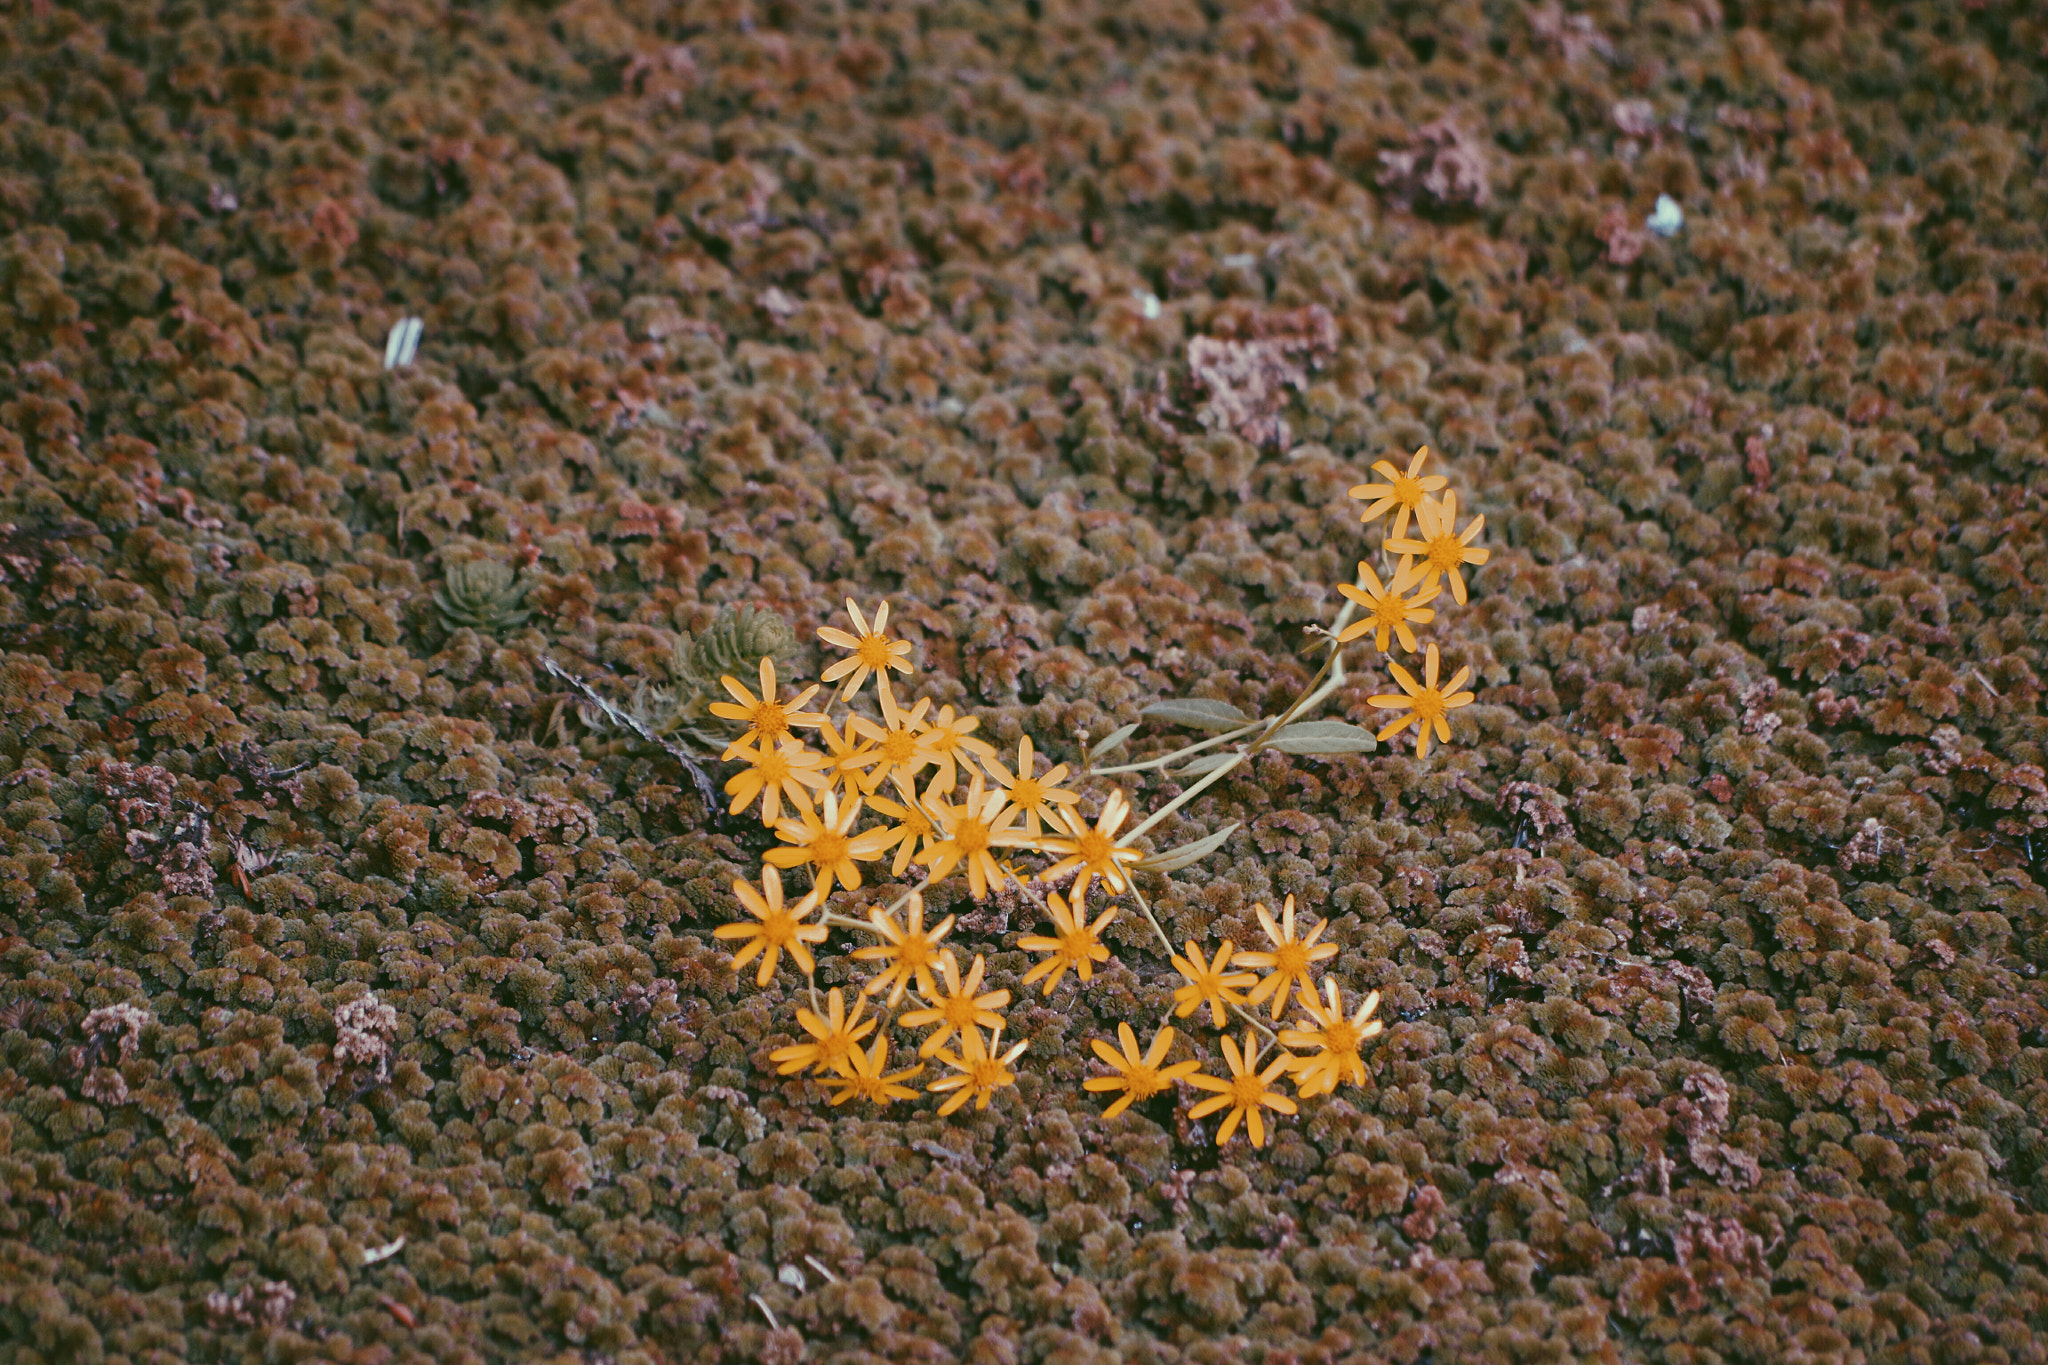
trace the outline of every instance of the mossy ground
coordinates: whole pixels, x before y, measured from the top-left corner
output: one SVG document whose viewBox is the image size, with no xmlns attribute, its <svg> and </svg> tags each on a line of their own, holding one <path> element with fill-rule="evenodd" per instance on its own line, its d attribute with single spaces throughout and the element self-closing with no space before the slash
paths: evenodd
<svg viewBox="0 0 2048 1365">
<path fill-rule="evenodd" d="M 2048 32 L 2030 3 L 1175 4 L 303 3 L 14 0 L 0 44 L 0 1361 L 460 1360 L 2041 1361 L 2048 1314 L 2044 669 Z M 1341 975 L 1386 997 L 1369 1086 L 1306 1104 L 1266 1151 L 1214 1150 L 1169 1100 L 1102 1122 L 1085 1040 L 1164 1010 L 1171 973 L 1136 932 L 1108 972 L 1012 1010 L 1024 1076 L 987 1114 L 848 1113 L 762 1064 L 790 1036 L 791 991 L 738 985 L 711 937 L 761 838 L 706 812 L 678 766 L 584 733 L 541 651 L 626 696 L 726 602 L 781 611 L 807 640 L 848 594 L 889 596 L 932 693 L 1063 759 L 1165 695 L 1283 703 L 1365 540 L 1344 490 L 1425 441 L 1442 452 L 1495 557 L 1430 634 L 1479 677 L 1453 746 L 1325 760 L 1269 754 L 1160 833 L 1161 847 L 1243 820 L 1223 852 L 1153 890 L 1173 938 L 1254 940 L 1253 903 L 1291 892 L 1331 919 Z M 524 596 L 451 632 L 434 603 L 450 566 L 482 555 L 518 569 Z M 1019 903 L 957 901 L 1000 986 L 1026 969 Z M 384 372 L 385 336 L 404 315 L 425 320 L 417 364 Z M 1640 228 L 1660 192 L 1687 215 L 1668 241 Z M 1368 724 L 1376 668 L 1329 711 Z"/>
</svg>

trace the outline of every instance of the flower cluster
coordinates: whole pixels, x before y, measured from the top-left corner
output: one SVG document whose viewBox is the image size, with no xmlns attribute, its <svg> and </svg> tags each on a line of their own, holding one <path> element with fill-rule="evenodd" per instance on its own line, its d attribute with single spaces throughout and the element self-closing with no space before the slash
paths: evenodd
<svg viewBox="0 0 2048 1365">
<path fill-rule="evenodd" d="M 1233 942 L 1175 952 L 1133 873 L 1183 868 L 1221 844 L 1218 837 L 1154 855 L 1135 842 L 1159 820 L 1264 747 L 1296 753 L 1357 753 L 1375 741 L 1347 723 L 1300 719 L 1343 678 L 1343 647 L 1369 635 L 1383 653 L 1394 639 L 1412 653 L 1446 579 L 1455 601 L 1466 601 L 1465 566 L 1485 563 L 1488 551 L 1474 544 L 1484 518 L 1458 528 L 1456 499 L 1442 476 L 1423 474 L 1426 447 L 1403 470 L 1381 461 L 1385 482 L 1356 487 L 1368 522 L 1393 512 L 1387 579 L 1362 562 L 1318 677 L 1281 716 L 1254 720 L 1219 702 L 1167 703 L 1147 710 L 1151 717 L 1226 730 L 1222 737 L 1093 776 L 1150 770 L 1185 761 L 1205 777 L 1135 828 L 1124 829 L 1133 807 L 1122 789 L 1108 791 L 1091 819 L 1067 763 L 1047 764 L 1028 734 L 1007 757 L 976 733 L 980 722 L 928 697 L 898 698 L 895 675 L 911 675 L 910 643 L 888 636 L 888 602 L 867 615 L 849 599 L 850 630 L 822 627 L 819 641 L 843 653 L 814 683 L 786 692 L 772 657 L 759 658 L 757 679 L 721 678 L 728 699 L 709 705 L 711 715 L 741 728 L 722 753 L 741 767 L 723 786 L 735 815 L 752 808 L 781 843 L 765 853 L 757 880 L 732 885 L 744 917 L 713 932 L 735 946 L 731 964 L 766 987 L 785 957 L 810 980 L 808 1004 L 795 1012 L 804 1039 L 769 1054 L 780 1075 L 816 1074 L 834 1104 L 912 1100 L 928 1066 L 940 1115 L 988 1106 L 1029 1044 L 1002 1040 L 1012 991 L 987 987 L 988 959 L 952 941 L 956 917 L 927 922 L 925 892 L 956 876 L 977 901 L 1006 886 L 1041 907 L 1050 931 L 1021 935 L 1016 946 L 1040 958 L 1016 983 L 1050 996 L 1071 973 L 1083 988 L 1111 955 L 1104 933 L 1133 902 L 1183 983 L 1174 994 L 1173 1018 L 1204 1013 L 1215 1030 L 1240 1017 L 1243 1038 L 1220 1038 L 1226 1074 L 1210 1075 L 1197 1058 L 1170 1060 L 1182 1035 L 1162 1019 L 1146 1045 L 1128 1023 L 1091 1046 L 1110 1072 L 1084 1081 L 1087 1091 L 1114 1094 L 1110 1116 L 1185 1084 L 1210 1094 L 1187 1111 L 1195 1120 L 1220 1112 L 1219 1145 L 1243 1127 L 1256 1147 L 1265 1144 L 1267 1113 L 1294 1114 L 1298 1101 L 1367 1082 L 1362 1047 L 1380 1032 L 1377 991 L 1347 1004 L 1341 983 L 1315 975 L 1340 949 L 1321 940 L 1328 923 L 1304 924 L 1290 894 L 1278 915 L 1257 905 L 1265 948 L 1241 952 Z M 1372 697 L 1373 705 L 1408 711 L 1378 734 L 1381 740 L 1417 723 L 1419 755 L 1450 735 L 1447 712 L 1472 701 L 1465 668 L 1440 687 L 1437 647 L 1428 646 L 1424 683 L 1391 664 L 1404 693 Z M 850 998 L 838 987 L 819 995 L 815 952 L 837 928 L 865 936 L 849 958 L 871 970 Z M 894 902 L 852 919 L 828 908 L 834 890 L 858 890 L 884 861 L 892 878 L 922 873 Z M 889 1052 L 895 1030 L 916 1034 L 917 1063 L 892 1072 Z M 1123 744 L 1133 724 L 1089 750 L 1088 763 Z M 804 879 L 800 896 L 785 888 L 787 875 Z"/>
</svg>

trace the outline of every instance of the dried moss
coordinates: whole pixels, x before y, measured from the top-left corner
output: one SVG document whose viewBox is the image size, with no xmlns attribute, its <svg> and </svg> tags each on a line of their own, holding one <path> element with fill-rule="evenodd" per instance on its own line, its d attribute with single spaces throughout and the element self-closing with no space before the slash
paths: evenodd
<svg viewBox="0 0 2048 1365">
<path fill-rule="evenodd" d="M 794 1360 L 2042 1359 L 2048 918 L 2044 470 L 2048 462 L 2044 23 L 2026 6 L 1425 5 L 760 7 L 347 8 L 26 5 L 0 35 L 0 1344 L 6 1359 Z M 1346 978 L 1383 992 L 1369 1089 L 1308 1103 L 1265 1153 L 1216 1152 L 1172 1102 L 1104 1119 L 1079 1088 L 1104 1021 L 1170 1008 L 1172 972 L 1133 941 L 1091 988 L 1013 1011 L 1035 1063 L 984 1116 L 879 1118 L 821 1107 L 814 1082 L 772 1075 L 794 1001 L 736 985 L 710 930 L 761 849 L 706 814 L 684 769 L 658 750 L 567 743 L 574 703 L 532 651 L 681 714 L 728 622 L 782 618 L 800 642 L 849 595 L 889 595 L 937 701 L 975 711 L 995 743 L 1028 731 L 1065 762 L 1162 695 L 1269 703 L 1305 681 L 1301 635 L 1358 540 L 1344 488 L 1424 442 L 1448 457 L 1496 552 L 1439 638 L 1481 691 L 1450 749 L 1321 760 L 1269 754 L 1154 833 L 1179 843 L 1241 821 L 1221 851 L 1154 899 L 1172 937 L 1252 939 L 1252 902 L 1292 892 L 1330 915 Z M 952 904 L 998 987 L 1020 990 L 1023 908 Z M 425 319 L 418 359 L 387 373 L 381 346 L 400 316 Z M 1663 194 L 1685 210 L 1674 238 L 1638 230 Z M 1367 677 L 1332 703 L 1370 723 Z M 801 667 L 809 646 L 746 641 Z"/>
</svg>

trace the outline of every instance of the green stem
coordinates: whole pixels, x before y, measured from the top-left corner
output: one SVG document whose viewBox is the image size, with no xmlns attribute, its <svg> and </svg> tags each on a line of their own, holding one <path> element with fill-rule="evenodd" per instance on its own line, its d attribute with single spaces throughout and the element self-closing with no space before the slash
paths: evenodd
<svg viewBox="0 0 2048 1365">
<path fill-rule="evenodd" d="M 1101 776 L 1148 770 L 1164 766 L 1201 751 L 1246 735 L 1266 724 L 1265 720 L 1258 720 L 1203 741 L 1188 745 L 1152 759 L 1115 767 L 1093 770 L 1090 776 Z"/>
<path fill-rule="evenodd" d="M 1233 770 L 1247 758 L 1262 749 L 1271 738 L 1307 708 L 1319 704 L 1348 678 L 1342 662 L 1343 647 L 1333 639 L 1349 622 L 1358 605 L 1347 599 L 1330 632 L 1332 638 L 1329 656 L 1295 702 L 1278 718 L 1269 723 L 1263 721 L 1194 746 L 1189 746 L 1188 752 L 1226 741 L 1260 726 L 1264 727 L 1256 740 L 1227 763 L 1218 767 L 1121 838 L 1118 846 L 1128 846 L 1136 839 Z"/>
<path fill-rule="evenodd" d="M 1241 764 L 1247 755 L 1244 751 L 1239 751 L 1226 763 L 1213 770 L 1138 826 L 1118 840 L 1118 847 L 1127 847 L 1166 817 L 1193 799 Z"/>
</svg>

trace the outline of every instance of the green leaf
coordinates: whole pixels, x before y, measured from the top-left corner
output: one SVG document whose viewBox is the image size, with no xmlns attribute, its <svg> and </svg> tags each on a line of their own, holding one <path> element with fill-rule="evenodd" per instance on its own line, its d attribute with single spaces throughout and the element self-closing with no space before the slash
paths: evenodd
<svg viewBox="0 0 2048 1365">
<path fill-rule="evenodd" d="M 1140 713 L 1144 718 L 1218 732 L 1234 729 L 1251 724 L 1254 719 L 1229 703 L 1211 699 L 1173 699 L 1148 705 Z"/>
<path fill-rule="evenodd" d="M 1329 720 L 1317 720 L 1289 724 L 1268 741 L 1266 746 L 1286 753 L 1302 755 L 1330 755 L 1374 752 L 1378 745 L 1371 732 L 1345 722 Z"/>
<path fill-rule="evenodd" d="M 1207 774 L 1241 759 L 1241 751 L 1231 749 L 1199 755 L 1177 771 L 1177 775 L 1185 776 L 1190 775 L 1198 776 Z"/>
<path fill-rule="evenodd" d="M 1092 763 L 1121 746 L 1139 727 L 1139 722 L 1133 722 L 1117 729 L 1097 743 L 1087 751 L 1087 762 Z"/>
<path fill-rule="evenodd" d="M 1163 872 L 1173 872 L 1187 867 L 1220 848 L 1230 835 L 1240 828 L 1241 822 L 1233 822 L 1224 828 L 1208 836 L 1160 853 L 1149 855 L 1137 864 L 1137 869 Z"/>
</svg>

